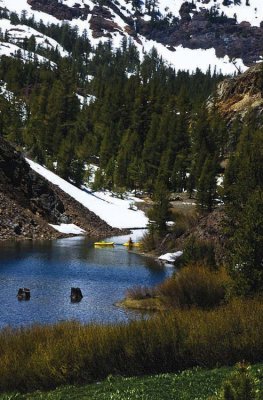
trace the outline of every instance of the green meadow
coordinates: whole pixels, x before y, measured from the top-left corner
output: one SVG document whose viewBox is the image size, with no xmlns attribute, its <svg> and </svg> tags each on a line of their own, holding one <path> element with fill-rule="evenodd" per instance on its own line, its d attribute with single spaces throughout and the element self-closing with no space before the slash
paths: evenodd
<svg viewBox="0 0 263 400">
<path fill-rule="evenodd" d="M 65 386 L 50 392 L 37 392 L 25 395 L 17 394 L 4 395 L 0 396 L 0 400 L 40 400 L 44 399 L 57 400 L 161 400 L 209 400 L 212 396 L 216 396 L 220 393 L 223 382 L 235 368 L 225 367 L 210 370 L 206 370 L 199 368 L 188 370 L 175 374 L 162 374 L 151 376 L 127 378 L 109 376 L 106 380 L 79 387 L 75 386 Z M 262 398 L 263 394 L 263 363 L 251 366 L 251 374 L 255 379 L 258 398 Z"/>
</svg>

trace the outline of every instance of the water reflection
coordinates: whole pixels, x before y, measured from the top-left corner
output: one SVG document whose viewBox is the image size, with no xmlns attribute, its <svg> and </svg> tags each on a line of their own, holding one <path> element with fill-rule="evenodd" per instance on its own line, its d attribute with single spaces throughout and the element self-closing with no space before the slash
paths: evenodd
<svg viewBox="0 0 263 400">
<path fill-rule="evenodd" d="M 172 273 L 172 269 L 161 266 L 152 260 L 129 251 L 122 245 L 127 239 L 126 237 L 110 238 L 118 243 L 114 248 L 95 249 L 91 240 L 87 238 L 77 237 L 53 241 L 27 242 L 9 242 L 1 243 L 0 262 L 0 328 L 9 325 L 16 326 L 37 323 L 52 323 L 57 321 L 74 319 L 84 322 L 92 321 L 103 322 L 127 321 L 128 319 L 137 317 L 138 313 L 121 309 L 114 306 L 115 302 L 124 297 L 127 288 L 138 285 L 146 285 L 151 286 L 160 282 Z M 28 287 L 31 291 L 31 300 L 27 302 L 18 302 L 16 296 L 19 287 Z M 71 287 L 80 287 L 84 296 L 81 302 L 74 304 L 70 302 L 70 293 Z"/>
</svg>

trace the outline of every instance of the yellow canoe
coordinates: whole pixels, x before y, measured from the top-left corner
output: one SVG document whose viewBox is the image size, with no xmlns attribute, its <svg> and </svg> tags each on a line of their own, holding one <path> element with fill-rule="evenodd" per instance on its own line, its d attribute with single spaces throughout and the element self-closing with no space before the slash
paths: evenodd
<svg viewBox="0 0 263 400">
<path fill-rule="evenodd" d="M 112 247 L 114 246 L 114 242 L 107 242 L 101 241 L 103 242 L 96 242 L 95 241 L 94 246 L 98 246 L 103 247 L 108 246 Z"/>
<path fill-rule="evenodd" d="M 141 245 L 141 243 L 139 242 L 134 242 L 131 244 L 128 242 L 127 242 L 123 244 L 123 246 L 130 247 L 140 247 Z"/>
</svg>

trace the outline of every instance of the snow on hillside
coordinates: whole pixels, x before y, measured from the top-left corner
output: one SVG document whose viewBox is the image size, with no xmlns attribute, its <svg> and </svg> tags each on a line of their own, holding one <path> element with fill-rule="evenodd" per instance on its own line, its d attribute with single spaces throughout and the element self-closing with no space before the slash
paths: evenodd
<svg viewBox="0 0 263 400">
<path fill-rule="evenodd" d="M 56 48 L 63 57 L 68 56 L 68 52 L 64 50 L 62 46 L 53 39 L 47 36 L 28 26 L 24 25 L 12 25 L 8 19 L 2 19 L 0 23 L 1 29 L 3 34 L 7 33 L 10 41 L 17 45 L 22 44 L 25 38 L 29 39 L 31 36 L 35 36 L 36 45 L 44 48 L 56 50 Z"/>
<path fill-rule="evenodd" d="M 193 50 L 188 49 L 181 46 L 177 47 L 175 52 L 169 50 L 166 46 L 151 40 L 150 41 L 141 36 L 140 37 L 142 44 L 134 42 L 139 52 L 142 60 L 145 53 L 149 51 L 154 46 L 165 61 L 176 69 L 180 69 L 194 71 L 198 68 L 206 72 L 210 66 L 211 70 L 215 68 L 225 74 L 232 74 L 238 70 L 236 68 L 228 57 L 220 58 L 216 57 L 214 48 L 203 50 L 199 49 Z M 263 18 L 263 7 L 262 0 L 249 0 L 250 6 L 246 6 L 246 0 L 241 0 L 240 5 L 232 3 L 230 6 L 223 6 L 223 0 L 192 0 L 199 12 L 202 8 L 210 10 L 213 7 L 217 8 L 220 15 L 223 11 L 228 17 L 232 17 L 236 16 L 238 22 L 247 21 L 253 26 L 259 26 Z M 26 0 L 0 0 L 0 7 L 4 7 L 21 15 L 22 10 L 26 10 L 28 17 L 34 15 L 34 19 L 37 21 L 43 20 L 44 23 L 51 23 L 62 24 L 64 21 L 59 21 L 55 18 L 42 12 L 32 11 Z M 88 37 L 93 47 L 97 47 L 98 43 L 108 41 L 108 37 L 93 38 L 90 26 L 90 13 L 87 20 L 75 19 L 71 21 L 66 21 L 72 26 L 77 26 L 81 35 L 85 28 L 88 33 Z M 180 17 L 179 11 L 185 0 L 159 0 L 157 6 L 163 17 L 169 13 L 176 17 Z M 126 24 L 111 8 L 110 10 L 114 22 L 119 26 L 119 32 L 112 33 L 112 44 L 113 48 L 118 48 L 121 44 L 124 35 L 129 36 L 125 29 Z M 131 0 L 119 0 L 113 3 L 119 7 L 124 16 L 132 16 L 134 12 Z M 90 0 L 82 0 L 78 2 L 74 0 L 60 0 L 60 2 L 68 6 L 73 6 L 77 3 L 82 9 L 86 4 L 91 11 L 98 2 Z M 51 46 L 55 46 L 54 40 L 39 35 L 38 42 L 45 43 L 47 39 Z M 241 60 L 236 60 L 236 64 L 241 72 L 247 69 Z M 146 2 L 142 0 L 142 11 L 145 12 L 145 20 L 150 19 L 145 6 Z M 6 22 L 0 21 L 0 26 L 6 24 Z M 14 36 L 19 32 L 13 32 Z M 31 32 L 29 27 L 28 35 Z"/>
<path fill-rule="evenodd" d="M 0 42 L 0 57 L 4 55 L 10 57 L 15 57 L 20 58 L 23 62 L 32 61 L 36 58 L 39 63 L 48 63 L 49 61 L 48 59 L 44 57 L 27 51 L 22 49 L 16 45 L 15 45 L 11 43 L 4 42 Z M 53 66 L 56 65 L 52 62 L 49 63 Z"/>
<path fill-rule="evenodd" d="M 14 93 L 8 90 L 7 88 L 7 84 L 5 82 L 1 81 L 0 82 L 0 95 L 4 97 L 5 99 L 9 101 L 13 100 L 14 96 Z"/>
<path fill-rule="evenodd" d="M 28 17 L 34 16 L 35 21 L 38 22 L 41 20 L 46 24 L 51 23 L 57 24 L 58 20 L 54 17 L 45 13 L 36 11 L 32 11 L 31 7 L 30 6 L 27 2 L 27 0 L 0 0 L 0 7 L 6 8 L 10 11 L 15 12 L 19 15 L 20 15 L 22 11 L 26 11 Z"/>
<path fill-rule="evenodd" d="M 45 168 L 34 162 L 27 159 L 27 161 L 32 169 L 44 177 L 49 181 L 58 186 L 65 192 L 91 211 L 97 215 L 103 220 L 113 227 L 120 228 L 145 228 L 148 223 L 148 219 L 142 211 L 136 211 L 129 209 L 131 201 L 135 201 L 135 198 L 131 198 L 123 200 L 111 197 L 110 193 L 93 193 L 88 190 L 82 190 L 76 187 Z"/>
<path fill-rule="evenodd" d="M 250 7 L 246 5 L 246 0 L 241 0 L 240 4 L 225 6 L 222 4 L 224 0 L 218 0 L 214 1 L 210 0 L 210 3 L 206 4 L 199 1 L 195 1 L 198 11 L 202 8 L 211 9 L 212 6 L 216 7 L 221 15 L 222 11 L 227 17 L 233 18 L 235 14 L 236 16 L 238 24 L 243 21 L 249 22 L 253 26 L 260 26 L 260 22 L 263 21 L 263 4 L 262 0 L 249 0 Z"/>
<path fill-rule="evenodd" d="M 215 53 L 215 49 L 213 48 L 205 50 L 201 49 L 190 49 L 179 46 L 175 48 L 175 51 L 171 51 L 161 44 L 155 42 L 150 40 L 145 40 L 142 36 L 141 39 L 144 44 L 144 51 L 149 52 L 153 46 L 157 49 L 158 53 L 166 62 L 172 66 L 177 70 L 190 70 L 188 71 L 193 72 L 198 68 L 206 73 L 210 65 L 212 73 L 216 67 L 217 72 L 221 71 L 222 74 L 234 74 L 238 70 L 244 72 L 247 68 L 241 59 L 235 59 L 235 64 L 226 56 L 223 58 L 218 58 Z"/>
<path fill-rule="evenodd" d="M 245 21 L 249 22 L 253 26 L 259 26 L 261 21 L 263 21 L 263 4 L 262 0 L 249 0 L 250 6 L 246 5 L 246 0 L 240 0 L 240 4 L 234 4 L 234 1 L 232 0 L 232 4 L 228 6 L 223 6 L 223 0 L 204 0 L 194 0 L 192 1 L 196 6 L 196 10 L 199 11 L 202 9 L 206 9 L 210 10 L 212 6 L 219 10 L 220 15 L 222 12 L 228 17 L 232 18 L 236 15 L 238 23 Z M 164 16 L 171 12 L 175 17 L 180 17 L 179 12 L 182 5 L 186 0 L 158 0 L 158 8 L 162 15 Z M 146 13 L 145 5 L 145 1 L 143 1 L 144 5 L 144 10 Z"/>
<path fill-rule="evenodd" d="M 50 224 L 54 229 L 62 233 L 68 234 L 81 235 L 85 234 L 85 231 L 77 226 L 78 225 L 72 224 L 62 224 L 60 225 Z"/>
</svg>

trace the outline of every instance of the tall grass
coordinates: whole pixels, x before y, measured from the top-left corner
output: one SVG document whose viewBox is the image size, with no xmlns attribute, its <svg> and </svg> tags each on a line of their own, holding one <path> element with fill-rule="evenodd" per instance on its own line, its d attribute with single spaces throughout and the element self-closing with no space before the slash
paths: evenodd
<svg viewBox="0 0 263 400">
<path fill-rule="evenodd" d="M 72 322 L 43 327 L 35 326 L 31 328 L 18 330 L 6 329 L 0 333 L 0 391 L 6 391 L 17 390 L 28 391 L 36 389 L 48 389 L 64 384 L 79 384 L 98 380 L 104 378 L 110 374 L 131 375 L 138 375 L 180 370 L 198 365 L 206 367 L 231 364 L 243 359 L 253 363 L 263 359 L 263 304 L 258 300 L 250 300 L 244 301 L 240 299 L 232 302 L 226 306 L 218 308 L 212 311 L 205 311 L 194 309 L 184 311 L 180 310 L 144 321 L 136 321 L 128 324 L 110 325 L 91 325 L 85 326 Z"/>
<path fill-rule="evenodd" d="M 162 304 L 169 307 L 182 308 L 199 307 L 205 309 L 209 309 L 221 305 L 230 299 L 233 285 L 233 282 L 226 269 L 222 267 L 216 270 L 201 265 L 191 264 L 190 265 L 183 267 L 172 276 L 154 288 L 149 288 L 141 286 L 137 286 L 127 290 L 126 295 L 127 299 L 136 300 L 141 300 L 149 298 L 149 297 L 161 300 Z"/>
<path fill-rule="evenodd" d="M 190 307 L 194 306 L 208 309 L 219 305 L 228 299 L 232 284 L 232 281 L 227 272 L 223 267 L 216 271 L 204 266 L 191 264 L 183 268 L 174 275 L 166 280 L 156 288 L 156 292 L 161 296 L 164 296 L 169 304 L 174 307 Z"/>
</svg>

